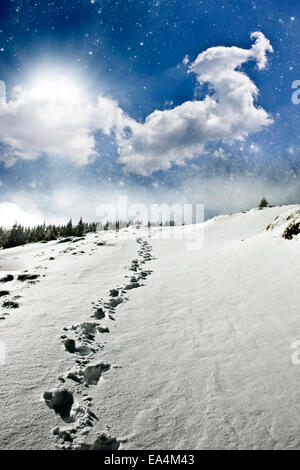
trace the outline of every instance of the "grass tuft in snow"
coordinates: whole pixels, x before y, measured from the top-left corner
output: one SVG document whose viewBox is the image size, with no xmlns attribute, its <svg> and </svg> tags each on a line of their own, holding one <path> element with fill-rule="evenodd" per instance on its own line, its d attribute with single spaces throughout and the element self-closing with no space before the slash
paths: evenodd
<svg viewBox="0 0 300 470">
<path fill-rule="evenodd" d="M 3 297 L 8 295 L 11 293 L 9 291 L 3 290 L 4 291 L 0 291 L 0 297 Z"/>
<path fill-rule="evenodd" d="M 22 282 L 26 281 L 27 280 L 35 280 L 39 278 L 40 276 L 37 274 L 20 274 L 22 275 L 18 275 L 17 279 Z"/>
<path fill-rule="evenodd" d="M 292 222 L 292 223 L 288 225 L 283 234 L 282 237 L 288 240 L 290 240 L 294 238 L 292 237 L 299 235 L 300 231 L 300 222 Z"/>
<path fill-rule="evenodd" d="M 0 279 L 0 282 L 3 283 L 10 282 L 14 280 L 14 276 L 9 274 Z"/>
<path fill-rule="evenodd" d="M 8 300 L 3 302 L 2 307 L 5 308 L 15 309 L 19 308 L 19 303 L 14 301 L 13 301 Z"/>
</svg>

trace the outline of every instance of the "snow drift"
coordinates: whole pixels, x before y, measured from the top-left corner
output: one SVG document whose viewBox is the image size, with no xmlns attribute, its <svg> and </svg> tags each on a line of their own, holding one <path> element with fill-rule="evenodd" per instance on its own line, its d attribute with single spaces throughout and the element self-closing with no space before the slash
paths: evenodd
<svg viewBox="0 0 300 470">
<path fill-rule="evenodd" d="M 159 228 L 122 230 L 117 238 L 114 232 L 91 234 L 79 242 L 37 244 L 5 250 L 0 253 L 1 278 L 0 290 L 6 292 L 1 299 L 0 343 L 6 359 L 0 366 L 1 418 L 0 440 L 2 449 L 157 449 L 299 449 L 298 385 L 300 373 L 295 346 L 300 334 L 298 272 L 300 257 L 297 234 L 288 240 L 282 236 L 290 224 L 298 221 L 299 206 L 277 207 L 218 217 L 204 223 L 204 246 L 197 251 L 188 251 L 185 239 L 173 237 L 178 228 L 169 228 L 170 240 L 159 237 Z M 5 300 L 17 303 L 17 308 L 2 307 Z"/>
</svg>

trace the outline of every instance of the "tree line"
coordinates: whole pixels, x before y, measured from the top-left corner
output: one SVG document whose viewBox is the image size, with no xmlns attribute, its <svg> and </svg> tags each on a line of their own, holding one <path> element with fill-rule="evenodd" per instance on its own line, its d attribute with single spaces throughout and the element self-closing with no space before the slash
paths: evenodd
<svg viewBox="0 0 300 470">
<path fill-rule="evenodd" d="M 79 222 L 73 226 L 72 219 L 65 225 L 47 225 L 45 224 L 32 227 L 25 227 L 17 223 L 10 229 L 6 229 L 0 226 L 0 248 L 10 248 L 36 242 L 46 242 L 62 238 L 75 237 L 82 237 L 89 233 L 101 230 L 114 230 L 118 231 L 122 228 L 128 227 L 134 223 L 134 225 L 142 225 L 142 221 L 124 221 L 118 220 L 113 222 L 107 221 L 104 225 L 100 222 L 86 223 L 80 218 Z M 148 222 L 148 229 L 152 226 L 163 226 L 162 222 L 156 223 L 152 223 Z M 164 225 L 174 226 L 176 222 L 172 221 L 165 222 Z"/>
<path fill-rule="evenodd" d="M 38 242 L 46 242 L 59 239 L 63 237 L 83 237 L 86 233 L 96 232 L 100 230 L 114 230 L 118 231 L 122 228 L 128 227 L 133 224 L 136 225 L 143 225 L 142 221 L 127 221 L 117 220 L 113 222 L 107 221 L 104 225 L 100 222 L 85 223 L 81 217 L 79 222 L 74 226 L 71 218 L 66 225 L 48 225 L 44 224 L 33 227 L 25 227 L 17 223 L 10 229 L 6 229 L 0 226 L 0 248 L 8 248 Z M 149 221 L 147 225 L 149 229 L 155 226 L 175 226 L 176 224 L 174 220 L 163 221 L 153 223 Z M 258 206 L 259 209 L 263 209 L 270 206 L 266 198 L 262 198 Z"/>
<path fill-rule="evenodd" d="M 81 217 L 78 223 L 74 226 L 71 219 L 66 225 L 48 225 L 44 224 L 33 227 L 25 227 L 17 223 L 10 229 L 6 229 L 0 226 L 0 248 L 9 248 L 35 242 L 46 242 L 64 237 L 81 237 L 90 232 L 96 232 L 98 229 L 98 223 L 84 223 Z"/>
</svg>

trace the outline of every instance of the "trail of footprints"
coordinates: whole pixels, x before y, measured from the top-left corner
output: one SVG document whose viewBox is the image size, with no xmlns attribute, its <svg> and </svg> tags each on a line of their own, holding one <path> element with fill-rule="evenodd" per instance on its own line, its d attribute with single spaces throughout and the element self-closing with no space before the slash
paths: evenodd
<svg viewBox="0 0 300 470">
<path fill-rule="evenodd" d="M 95 355 L 104 348 L 99 343 L 99 334 L 110 334 L 109 327 L 101 325 L 101 320 L 114 321 L 118 308 L 129 300 L 128 295 L 131 290 L 143 286 L 143 283 L 153 271 L 145 269 L 145 265 L 153 259 L 151 252 L 152 248 L 148 241 L 137 237 L 138 248 L 138 259 L 134 259 L 128 268 L 129 274 L 124 285 L 110 290 L 108 299 L 100 299 L 97 303 L 93 303 L 93 310 L 92 320 L 64 328 L 61 340 L 67 353 L 71 354 L 74 358 L 74 368 L 66 372 L 65 376 L 58 377 L 59 385 L 55 390 L 44 393 L 43 398 L 47 406 L 60 416 L 65 424 L 55 427 L 52 432 L 57 439 L 58 448 L 72 450 L 117 450 L 122 442 L 105 432 L 99 433 L 92 444 L 87 444 L 86 439 L 93 426 L 99 420 L 92 410 L 92 399 L 88 393 L 88 387 L 97 385 L 103 374 L 110 370 L 112 365 L 95 361 Z"/>
</svg>

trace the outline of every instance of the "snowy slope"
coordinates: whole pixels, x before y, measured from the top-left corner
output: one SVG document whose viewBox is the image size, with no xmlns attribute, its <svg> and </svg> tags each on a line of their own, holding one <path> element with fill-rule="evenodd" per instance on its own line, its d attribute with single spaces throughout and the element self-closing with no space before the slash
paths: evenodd
<svg viewBox="0 0 300 470">
<path fill-rule="evenodd" d="M 187 250 L 186 239 L 159 240 L 159 230 L 133 229 L 117 238 L 113 233 L 105 233 L 106 245 L 98 245 L 104 234 L 88 235 L 84 240 L 62 244 L 55 242 L 16 248 L 0 252 L 0 269 L 6 274 L 14 274 L 15 280 L 0 285 L 0 289 L 10 290 L 9 300 L 20 295 L 18 309 L 3 309 L 0 324 L 0 340 L 7 345 L 7 364 L 0 366 L 0 448 L 5 449 L 101 448 L 140 449 L 295 449 L 300 445 L 298 404 L 299 394 L 300 366 L 292 362 L 292 343 L 300 338 L 298 272 L 300 252 L 297 238 L 285 241 L 281 235 L 299 207 L 285 206 L 214 218 L 197 227 L 200 233 L 204 226 L 204 246 L 198 250 Z M 33 282 L 16 280 L 16 276 L 24 271 L 41 276 Z M 77 350 L 69 353 L 63 344 L 66 338 L 75 340 Z M 71 409 L 62 401 L 59 392 L 65 388 L 73 405 Z M 106 315 L 102 320 L 90 318 L 97 309 Z M 120 298 L 124 301 L 116 308 L 111 301 Z M 174 227 L 168 231 L 174 234 L 183 229 Z M 184 227 L 187 235 L 192 227 Z M 270 223 L 275 226 L 265 230 Z"/>
</svg>

